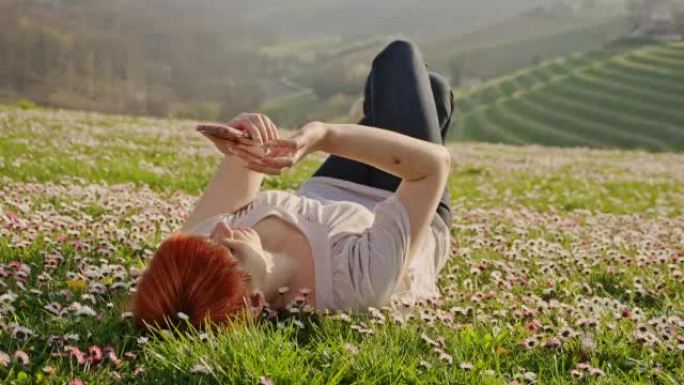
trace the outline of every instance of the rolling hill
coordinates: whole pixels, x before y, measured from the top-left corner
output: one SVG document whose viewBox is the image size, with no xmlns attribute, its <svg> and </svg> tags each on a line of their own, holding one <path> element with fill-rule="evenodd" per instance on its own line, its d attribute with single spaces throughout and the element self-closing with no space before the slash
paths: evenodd
<svg viewBox="0 0 684 385">
<path fill-rule="evenodd" d="M 421 46 L 430 67 L 455 79 L 479 78 L 488 79 L 499 76 L 533 65 L 535 61 L 546 58 L 567 55 L 571 53 L 588 51 L 601 48 L 604 44 L 627 34 L 633 26 L 633 20 L 623 14 L 618 15 L 583 12 L 564 14 L 547 13 L 538 8 L 464 34 L 458 33 L 422 42 Z"/>
<path fill-rule="evenodd" d="M 586 13 L 568 14 L 551 14 L 535 9 L 528 12 L 504 19 L 494 24 L 481 27 L 467 33 L 457 32 L 436 38 L 415 39 L 421 50 L 429 68 L 450 78 L 454 86 L 471 78 L 492 79 L 528 67 L 543 59 L 599 49 L 605 44 L 628 33 L 631 23 L 629 17 Z M 408 37 L 403 35 L 378 35 L 369 38 L 343 37 L 321 37 L 313 39 L 303 39 L 262 48 L 261 53 L 271 60 L 298 63 L 291 67 L 289 74 L 266 84 L 268 97 L 259 108 L 286 126 L 297 126 L 312 118 L 339 121 L 345 119 L 352 101 L 359 96 L 373 58 L 391 39 Z"/>
<path fill-rule="evenodd" d="M 456 98 L 458 116 L 454 121 L 450 139 L 511 143 L 533 143 L 547 145 L 616 148 L 637 148 L 655 151 L 684 151 L 684 42 L 662 43 L 618 42 L 603 49 L 544 61 L 538 65 L 489 81 L 469 90 L 459 92 Z"/>
</svg>

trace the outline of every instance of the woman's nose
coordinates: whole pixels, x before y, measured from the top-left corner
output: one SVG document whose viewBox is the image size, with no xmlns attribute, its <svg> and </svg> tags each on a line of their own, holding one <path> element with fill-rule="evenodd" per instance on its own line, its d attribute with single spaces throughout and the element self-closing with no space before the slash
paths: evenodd
<svg viewBox="0 0 684 385">
<path fill-rule="evenodd" d="M 219 234 L 224 237 L 233 238 L 234 234 L 233 230 L 226 224 L 223 222 L 219 222 L 217 225 L 217 229 L 219 230 Z"/>
</svg>

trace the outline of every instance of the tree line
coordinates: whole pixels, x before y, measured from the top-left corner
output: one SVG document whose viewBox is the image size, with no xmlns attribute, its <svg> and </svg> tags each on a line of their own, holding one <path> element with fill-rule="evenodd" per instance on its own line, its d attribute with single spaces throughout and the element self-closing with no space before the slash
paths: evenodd
<svg viewBox="0 0 684 385">
<path fill-rule="evenodd" d="M 174 114 L 210 118 L 225 118 L 259 104 L 265 96 L 259 81 L 263 74 L 277 71 L 253 49 L 272 40 L 273 36 L 264 31 L 247 30 L 248 26 L 241 22 L 239 15 L 229 18 L 224 13 L 220 17 L 194 12 L 192 7 L 164 7 L 155 0 L 142 2 L 133 0 L 2 0 L 0 7 L 0 102 L 25 98 L 42 105 L 122 113 L 147 114 L 165 116 Z"/>
</svg>

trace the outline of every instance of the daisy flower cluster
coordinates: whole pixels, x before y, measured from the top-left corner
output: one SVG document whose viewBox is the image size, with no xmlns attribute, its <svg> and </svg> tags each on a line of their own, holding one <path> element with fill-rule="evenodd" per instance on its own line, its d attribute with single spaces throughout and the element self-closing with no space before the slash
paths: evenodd
<svg viewBox="0 0 684 385">
<path fill-rule="evenodd" d="M 423 373 L 443 373 L 492 378 L 493 383 L 522 384 L 544 383 L 552 367 L 569 381 L 587 381 L 646 372 L 677 379 L 684 353 L 684 252 L 684 157 L 674 154 L 461 144 L 450 147 L 456 167 L 452 176 L 453 215 L 451 257 L 439 275 L 439 297 L 408 303 L 397 297 L 388 306 L 367 309 L 366 313 L 314 311 L 307 288 L 295 294 L 293 301 L 275 303 L 265 309 L 261 319 L 280 330 L 288 325 L 311 336 L 314 324 L 332 323 L 335 342 L 323 341 L 308 353 L 329 368 L 335 360 L 351 359 L 347 369 L 372 361 L 369 351 L 390 354 L 401 348 L 405 362 Z M 0 127 L 8 134 L 7 151 L 43 140 L 42 149 L 0 155 L 0 375 L 19 371 L 81 385 L 88 376 L 104 373 L 117 381 L 142 383 L 161 358 L 146 352 L 159 341 L 141 334 L 131 326 L 131 311 L 122 307 L 161 240 L 180 227 L 198 196 L 159 185 L 173 181 L 198 179 L 196 161 L 205 166 L 216 160 L 215 150 L 183 122 L 47 110 L 9 112 L 0 108 Z M 195 376 L 222 376 L 221 366 L 199 354 L 182 372 Z M 299 185 L 305 176 L 266 180 L 278 188 Z M 278 381 L 266 373 L 254 373 L 254 380 L 267 385 Z M 217 341 L 213 334 L 201 334 L 198 343 L 212 345 Z M 162 164 L 160 157 L 193 159 L 184 163 Z M 124 176 L 114 160 L 123 161 L 120 154 L 127 154 Z M 284 299 L 291 289 L 283 287 L 280 291 Z M 550 366 L 554 358 L 564 366 Z"/>
</svg>

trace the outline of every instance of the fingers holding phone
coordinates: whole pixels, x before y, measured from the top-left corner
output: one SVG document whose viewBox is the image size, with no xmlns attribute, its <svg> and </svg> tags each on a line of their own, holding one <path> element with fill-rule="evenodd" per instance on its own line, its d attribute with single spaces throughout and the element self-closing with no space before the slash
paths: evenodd
<svg viewBox="0 0 684 385">
<path fill-rule="evenodd" d="M 244 113 L 229 121 L 226 125 L 218 124 L 203 124 L 197 126 L 197 130 L 209 138 L 222 153 L 229 155 L 236 155 L 246 160 L 253 159 L 254 156 L 261 157 L 267 155 L 270 151 L 268 147 L 269 142 L 279 139 L 278 129 L 275 125 L 269 118 L 262 114 L 250 113 Z"/>
<path fill-rule="evenodd" d="M 269 141 L 274 140 L 279 138 L 278 130 L 274 123 L 265 115 L 257 113 L 242 113 L 227 123 L 227 126 L 233 127 L 236 129 L 247 133 L 249 137 L 255 144 L 263 147 L 267 145 Z"/>
</svg>

